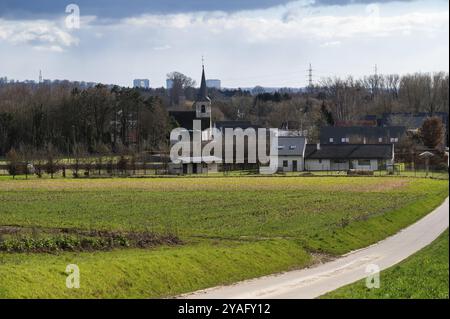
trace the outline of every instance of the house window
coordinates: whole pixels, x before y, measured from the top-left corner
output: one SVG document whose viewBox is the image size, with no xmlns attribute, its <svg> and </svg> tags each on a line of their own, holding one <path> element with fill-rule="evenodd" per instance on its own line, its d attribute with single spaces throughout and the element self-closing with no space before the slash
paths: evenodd
<svg viewBox="0 0 450 319">
<path fill-rule="evenodd" d="M 398 142 L 398 138 L 390 138 L 390 142 L 393 143 L 394 143 Z"/>
<path fill-rule="evenodd" d="M 329 138 L 329 142 L 332 143 L 334 142 L 334 138 Z"/>
<path fill-rule="evenodd" d="M 201 113 L 206 113 L 206 106 L 205 105 L 201 105 Z"/>
<path fill-rule="evenodd" d="M 341 142 L 344 143 L 349 143 L 349 138 L 345 137 L 346 138 L 341 138 Z"/>
<path fill-rule="evenodd" d="M 278 146 L 278 150 L 283 150 L 284 148 L 284 146 Z"/>
<path fill-rule="evenodd" d="M 322 164 L 322 159 L 320 159 L 318 160 L 319 164 Z"/>
<path fill-rule="evenodd" d="M 369 160 L 358 160 L 358 165 L 361 166 L 369 166 L 371 165 L 371 161 Z"/>
<path fill-rule="evenodd" d="M 292 150 L 296 149 L 296 145 L 292 145 L 288 148 L 291 150 Z"/>
<path fill-rule="evenodd" d="M 378 142 L 381 143 L 383 142 L 383 138 L 381 136 L 379 139 L 378 137 Z"/>
<path fill-rule="evenodd" d="M 289 161 L 285 160 L 283 162 L 283 167 L 288 167 L 288 162 Z"/>
</svg>

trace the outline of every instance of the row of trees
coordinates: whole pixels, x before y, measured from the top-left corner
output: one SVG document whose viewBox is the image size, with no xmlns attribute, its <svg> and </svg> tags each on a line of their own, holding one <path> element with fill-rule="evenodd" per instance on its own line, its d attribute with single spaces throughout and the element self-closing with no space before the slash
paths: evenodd
<svg viewBox="0 0 450 319">
<path fill-rule="evenodd" d="M 110 89 L 101 85 L 83 90 L 69 86 L 44 86 L 32 87 L 21 83 L 0 88 L 0 154 L 5 154 L 9 149 L 23 145 L 36 149 L 41 149 L 50 144 L 63 153 L 72 155 L 75 151 L 75 145 L 81 145 L 90 152 L 109 150 L 115 152 L 127 147 L 134 147 L 138 149 L 159 149 L 164 144 L 171 125 L 168 114 L 160 99 L 153 96 L 145 97 L 138 91 L 133 89 L 114 87 Z"/>
<path fill-rule="evenodd" d="M 63 154 L 74 155 L 80 145 L 89 153 L 121 153 L 123 149 L 132 148 L 137 151 L 148 150 L 158 151 L 167 147 L 169 131 L 177 124 L 169 117 L 168 108 L 179 105 L 183 99 L 191 102 L 196 97 L 195 81 L 180 73 L 174 72 L 167 75 L 172 82 L 172 90 L 162 89 L 141 90 L 98 85 L 94 87 L 82 90 L 67 82 L 59 85 L 41 85 L 11 84 L 0 86 L 0 156 L 4 156 L 11 148 L 28 147 L 38 150 L 50 145 Z M 255 124 L 267 127 L 280 127 L 288 123 L 290 129 L 306 130 L 311 143 L 317 140 L 321 125 L 332 125 L 338 120 L 354 120 L 370 114 L 377 115 L 387 112 L 449 112 L 449 78 L 447 73 L 425 74 L 420 73 L 409 75 L 372 75 L 361 79 L 347 78 L 328 78 L 303 93 L 264 93 L 254 96 L 243 90 L 209 90 L 213 103 L 212 120 L 248 120 Z M 185 103 L 182 109 L 189 109 L 191 103 Z"/>
<path fill-rule="evenodd" d="M 335 119 L 340 120 L 347 120 L 356 119 L 362 115 L 373 114 L 378 115 L 383 113 L 400 112 L 410 112 L 414 113 L 423 112 L 431 113 L 440 112 L 448 112 L 449 104 L 449 77 L 448 73 L 440 72 L 435 74 L 421 73 L 401 76 L 397 75 L 377 75 L 367 76 L 361 79 L 356 79 L 349 77 L 345 79 L 337 78 L 329 78 L 322 80 L 318 86 L 313 88 L 312 92 L 317 92 L 317 97 L 325 101 L 332 112 Z"/>
</svg>

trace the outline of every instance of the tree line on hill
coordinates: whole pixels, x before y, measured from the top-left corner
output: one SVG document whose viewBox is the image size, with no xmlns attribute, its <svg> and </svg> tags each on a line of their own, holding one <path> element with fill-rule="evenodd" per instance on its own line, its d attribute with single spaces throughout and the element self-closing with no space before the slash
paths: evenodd
<svg viewBox="0 0 450 319">
<path fill-rule="evenodd" d="M 23 153 L 45 152 L 51 149 L 54 153 L 70 156 L 83 153 L 90 154 L 101 154 L 149 151 L 167 151 L 169 132 L 177 123 L 169 116 L 168 109 L 191 109 L 197 92 L 195 81 L 180 73 L 174 72 L 168 75 L 173 81 L 171 91 L 163 88 L 146 90 L 98 85 L 92 88 L 80 89 L 69 83 L 54 85 L 32 85 L 20 83 L 0 85 L 0 157 L 4 156 L 9 150 L 14 149 Z M 243 90 L 208 90 L 213 103 L 212 120 L 246 120 L 264 127 L 280 127 L 287 123 L 290 129 L 307 131 L 310 142 L 318 141 L 320 127 L 327 125 L 332 125 L 337 121 L 358 119 L 367 115 L 379 115 L 392 112 L 449 112 L 449 74 L 441 72 L 433 74 L 419 73 L 401 76 L 397 75 L 372 75 L 357 79 L 352 77 L 323 79 L 317 85 L 308 88 L 306 92 L 294 93 L 284 90 L 274 93 L 262 93 L 255 96 Z"/>
</svg>

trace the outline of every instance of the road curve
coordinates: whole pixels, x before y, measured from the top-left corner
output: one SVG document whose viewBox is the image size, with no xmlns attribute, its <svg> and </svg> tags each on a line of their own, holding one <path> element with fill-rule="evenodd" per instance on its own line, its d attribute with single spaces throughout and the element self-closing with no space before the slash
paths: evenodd
<svg viewBox="0 0 450 319">
<path fill-rule="evenodd" d="M 447 198 L 441 206 L 414 224 L 404 229 L 392 236 L 371 246 L 347 254 L 333 261 L 310 268 L 283 273 L 240 282 L 229 286 L 224 286 L 207 289 L 180 296 L 180 298 L 193 299 L 251 299 L 268 298 L 305 299 L 314 298 L 336 289 L 364 278 L 369 274 L 365 271 L 368 265 L 375 264 L 382 270 L 391 267 L 429 244 L 449 227 L 449 199 Z"/>
</svg>

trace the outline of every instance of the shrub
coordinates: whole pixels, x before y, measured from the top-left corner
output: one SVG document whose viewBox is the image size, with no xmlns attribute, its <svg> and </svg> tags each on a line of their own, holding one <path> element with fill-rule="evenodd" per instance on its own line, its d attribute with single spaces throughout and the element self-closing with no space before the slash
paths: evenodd
<svg viewBox="0 0 450 319">
<path fill-rule="evenodd" d="M 349 170 L 348 172 L 347 170 L 347 175 L 354 176 L 372 176 L 374 175 L 374 171 L 364 170 Z"/>
</svg>

